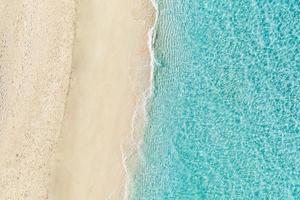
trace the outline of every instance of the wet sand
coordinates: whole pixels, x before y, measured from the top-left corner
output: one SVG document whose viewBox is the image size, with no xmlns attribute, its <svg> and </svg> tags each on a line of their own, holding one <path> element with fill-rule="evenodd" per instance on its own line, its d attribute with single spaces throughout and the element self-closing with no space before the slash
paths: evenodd
<svg viewBox="0 0 300 200">
<path fill-rule="evenodd" d="M 153 22 L 154 14 L 152 4 L 147 0 L 79 0 L 76 5 L 77 9 L 76 32 L 73 55 L 71 83 L 65 111 L 61 134 L 53 169 L 50 199 L 67 200 L 112 199 L 124 199 L 126 176 L 122 154 L 127 152 L 128 145 L 135 145 L 129 142 L 132 130 L 132 119 L 137 105 L 142 94 L 149 85 L 150 72 L 148 42 L 148 32 Z"/>
</svg>

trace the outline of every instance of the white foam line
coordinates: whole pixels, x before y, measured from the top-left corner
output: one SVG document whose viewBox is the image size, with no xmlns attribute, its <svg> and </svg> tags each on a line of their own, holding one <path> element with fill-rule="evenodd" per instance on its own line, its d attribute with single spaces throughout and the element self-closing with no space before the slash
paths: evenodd
<svg viewBox="0 0 300 200">
<path fill-rule="evenodd" d="M 154 72 L 155 57 L 153 48 L 154 42 L 156 38 L 155 30 L 158 18 L 159 12 L 158 8 L 158 4 L 157 4 L 156 0 L 150 0 L 152 4 L 155 9 L 155 21 L 153 25 L 149 31 L 148 34 L 148 46 L 150 54 L 150 65 L 151 69 L 150 80 L 150 84 L 148 94 L 145 100 L 147 101 L 150 97 L 152 94 L 153 88 L 153 74 L 154 76 L 153 70 Z"/>
<path fill-rule="evenodd" d="M 127 157 L 124 153 L 122 145 L 121 145 L 120 149 L 121 147 L 122 160 L 122 164 L 124 169 L 125 175 L 125 179 L 124 194 L 124 200 L 127 200 L 128 198 L 128 191 L 129 177 L 130 179 L 129 175 L 128 170 L 126 163 Z"/>
<path fill-rule="evenodd" d="M 136 120 L 144 120 L 144 122 L 147 122 L 147 105 L 148 101 L 152 95 L 153 89 L 153 81 L 154 71 L 155 57 L 153 47 L 156 35 L 155 30 L 158 18 L 159 13 L 158 6 L 156 0 L 150 0 L 155 10 L 155 20 L 153 25 L 148 32 L 148 47 L 150 54 L 150 83 L 149 88 L 145 90 L 138 104 L 135 109 L 132 119 L 131 130 L 131 137 L 132 141 L 136 141 L 134 139 L 135 125 Z M 134 153 L 136 149 L 137 151 L 138 150 L 142 142 L 143 141 L 137 141 L 137 144 L 135 144 L 134 150 L 129 153 L 131 154 L 127 155 L 126 156 L 122 146 L 121 147 L 122 161 L 125 173 L 125 181 L 124 196 L 124 200 L 128 200 L 129 196 L 129 187 L 128 189 L 130 182 L 130 175 L 128 171 L 128 166 L 126 165 L 127 159 L 131 157 Z M 144 117 L 144 119 L 138 119 L 138 114 L 141 113 Z"/>
</svg>

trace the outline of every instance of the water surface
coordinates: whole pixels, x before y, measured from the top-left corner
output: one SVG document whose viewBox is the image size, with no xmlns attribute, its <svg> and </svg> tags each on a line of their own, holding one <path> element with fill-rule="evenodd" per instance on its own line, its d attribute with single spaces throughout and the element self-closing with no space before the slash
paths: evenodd
<svg viewBox="0 0 300 200">
<path fill-rule="evenodd" d="M 132 199 L 146 200 L 177 199 L 300 199 L 300 45 L 300 1 L 242 0 L 237 1 L 164 0 L 158 0 L 159 17 L 156 27 L 156 37 L 154 48 L 156 62 L 154 68 L 154 87 L 149 106 L 149 119 L 145 132 L 144 144 L 142 145 L 140 165 L 134 177 L 134 189 L 131 195 Z"/>
</svg>

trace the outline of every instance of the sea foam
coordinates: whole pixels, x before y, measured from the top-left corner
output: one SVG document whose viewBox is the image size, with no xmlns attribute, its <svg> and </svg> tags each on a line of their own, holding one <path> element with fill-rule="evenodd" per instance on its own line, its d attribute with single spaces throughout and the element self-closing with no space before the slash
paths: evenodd
<svg viewBox="0 0 300 200">
<path fill-rule="evenodd" d="M 149 85 L 142 94 L 135 108 L 132 119 L 131 130 L 131 135 L 130 142 L 125 144 L 131 148 L 124 151 L 122 144 L 120 148 L 122 156 L 122 160 L 125 173 L 126 177 L 124 187 L 124 200 L 128 200 L 130 193 L 133 189 L 133 178 L 135 170 L 138 165 L 139 160 L 142 159 L 139 148 L 143 142 L 143 134 L 144 126 L 147 122 L 147 111 L 149 100 L 151 97 L 153 89 L 153 71 L 155 60 L 153 45 L 156 36 L 155 29 L 158 17 L 158 10 L 156 0 L 150 0 L 151 3 L 155 11 L 155 16 L 154 23 L 148 32 L 148 48 L 150 55 L 150 61 L 149 65 L 150 69 L 150 76 Z"/>
</svg>

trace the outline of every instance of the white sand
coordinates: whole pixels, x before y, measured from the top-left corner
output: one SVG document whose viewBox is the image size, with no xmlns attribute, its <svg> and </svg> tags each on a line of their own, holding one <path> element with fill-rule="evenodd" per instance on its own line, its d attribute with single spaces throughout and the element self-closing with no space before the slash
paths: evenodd
<svg viewBox="0 0 300 200">
<path fill-rule="evenodd" d="M 149 54 L 147 44 L 147 33 L 153 22 L 153 9 L 149 0 L 78 0 L 76 4 L 71 0 L 1 0 L 0 5 L 0 194 L 0 200 L 85 200 L 120 199 L 124 197 L 125 172 L 122 160 L 122 148 L 131 149 L 127 144 L 130 137 L 133 114 L 142 92 L 149 86 Z M 72 75 L 70 80 L 71 67 L 72 65 Z M 75 20 L 75 9 L 77 16 Z M 76 34 L 74 40 L 74 29 Z"/>
<path fill-rule="evenodd" d="M 77 6 L 78 16 L 76 26 L 76 35 L 73 55 L 72 78 L 63 125 L 62 133 L 56 160 L 57 165 L 53 173 L 54 177 L 51 198 L 62 200 L 122 199 L 124 195 L 125 173 L 122 161 L 122 154 L 121 149 L 123 144 L 127 144 L 126 140 L 130 137 L 132 118 L 137 101 L 149 83 L 149 55 L 147 43 L 148 38 L 147 34 L 154 18 L 152 4 L 147 0 L 79 0 Z"/>
<path fill-rule="evenodd" d="M 47 199 L 49 186 L 50 160 L 54 152 L 61 126 L 67 89 L 69 84 L 69 75 L 71 67 L 71 57 L 73 37 L 74 4 L 73 0 L 0 0 L 0 7 L 0 200 L 40 200 Z"/>
</svg>

